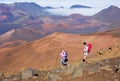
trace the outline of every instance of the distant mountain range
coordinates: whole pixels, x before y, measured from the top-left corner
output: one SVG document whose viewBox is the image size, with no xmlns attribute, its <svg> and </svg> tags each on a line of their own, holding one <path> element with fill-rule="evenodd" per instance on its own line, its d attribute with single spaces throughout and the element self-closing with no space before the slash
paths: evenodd
<svg viewBox="0 0 120 81">
<path fill-rule="evenodd" d="M 30 41 L 38 39 L 55 32 L 60 32 L 71 33 L 78 34 L 76 33 L 86 34 L 95 32 L 104 31 L 110 28 L 116 28 L 114 27 L 112 27 L 110 23 L 116 23 L 117 26 L 116 27 L 120 27 L 118 21 L 120 16 L 119 15 L 119 8 L 115 7 L 115 9 L 113 6 L 108 8 L 109 9 L 105 9 L 104 12 L 102 11 L 95 15 L 91 17 L 89 16 L 84 16 L 80 14 L 73 14 L 68 16 L 54 15 L 46 11 L 46 9 L 49 9 L 54 8 L 49 6 L 45 7 L 40 6 L 35 3 L 21 2 L 20 3 L 6 4 L 0 4 L 0 42 L 1 44 L 6 42 L 17 41 L 17 40 Z M 6 33 L 13 31 L 14 29 L 14 34 L 8 35 L 6 38 Z M 109 13 L 107 12 L 110 11 L 109 14 L 113 14 L 111 16 L 107 15 L 107 16 L 103 14 Z M 111 22 L 105 22 L 109 20 L 111 20 Z M 107 19 L 107 18 L 109 19 L 105 21 L 106 18 Z M 72 6 L 75 7 L 75 6 L 76 5 Z M 99 13 L 103 12 L 102 13 L 102 14 Z M 100 19 L 102 18 L 103 20 Z M 110 10 L 112 9 L 112 11 Z M 105 19 L 103 19 L 104 17 Z M 101 22 L 102 21 L 104 22 Z M 31 36 L 28 36 L 29 35 Z"/>
<path fill-rule="evenodd" d="M 73 5 L 70 7 L 71 9 L 76 8 L 92 8 L 92 7 L 81 5 Z"/>
</svg>

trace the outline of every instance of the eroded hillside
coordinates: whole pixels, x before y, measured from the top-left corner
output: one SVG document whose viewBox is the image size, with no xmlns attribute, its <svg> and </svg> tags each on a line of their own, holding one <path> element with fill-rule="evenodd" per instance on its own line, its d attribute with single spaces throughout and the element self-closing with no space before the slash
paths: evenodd
<svg viewBox="0 0 120 81">
<path fill-rule="evenodd" d="M 93 46 L 93 48 L 90 55 L 89 56 L 91 57 L 97 54 L 98 51 L 110 48 L 112 46 L 114 46 L 119 45 L 120 39 L 119 34 L 118 32 L 116 37 L 116 34 L 114 32 L 117 31 L 116 32 L 120 30 L 114 30 L 116 31 L 110 31 L 102 33 L 91 34 L 87 35 L 72 34 L 58 33 L 59 32 L 46 36 L 46 37 L 21 46 L 8 49 L 8 48 L 0 50 L 0 71 L 12 71 L 19 70 L 23 68 L 30 68 L 41 69 L 49 67 L 49 68 L 53 68 L 59 66 L 59 63 L 60 59 L 59 55 L 61 52 L 61 51 L 63 47 L 66 51 L 67 50 L 69 57 L 69 63 L 71 64 L 73 63 L 81 60 L 83 55 L 82 53 L 83 47 L 82 43 L 85 41 L 92 44 Z"/>
</svg>

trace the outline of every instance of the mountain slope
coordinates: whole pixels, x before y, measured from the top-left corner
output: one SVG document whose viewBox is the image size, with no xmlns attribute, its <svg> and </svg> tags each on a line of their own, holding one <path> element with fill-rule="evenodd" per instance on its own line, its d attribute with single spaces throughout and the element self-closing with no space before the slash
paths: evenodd
<svg viewBox="0 0 120 81">
<path fill-rule="evenodd" d="M 23 10 L 22 11 L 27 13 L 29 15 L 38 16 L 43 15 L 42 12 L 43 14 L 44 7 L 40 6 L 35 3 L 31 2 L 32 3 L 23 2 L 19 3 L 21 2 L 17 3 L 14 3 L 14 7 L 19 10 Z"/>
<path fill-rule="evenodd" d="M 119 62 L 120 56 L 120 44 L 112 47 L 110 48 L 112 49 L 104 49 L 104 51 L 102 51 L 102 54 L 98 53 L 95 56 L 91 57 L 88 58 L 89 63 L 84 63 L 80 60 L 76 62 L 71 63 L 70 66 L 66 66 L 62 68 L 58 67 L 53 69 L 54 68 L 46 67 L 42 67 L 42 69 L 38 70 L 39 69 L 27 68 L 25 67 L 20 70 L 22 71 L 17 71 L 19 70 L 9 72 L 9 71 L 2 72 L 1 74 L 3 74 L 0 78 L 1 81 L 4 80 L 8 80 L 8 81 L 12 80 L 21 81 L 39 81 L 71 81 L 103 81 L 118 81 L 120 80 L 119 75 L 120 77 L 120 65 L 119 67 L 120 61 Z M 10 50 L 9 48 L 8 50 Z M 9 79 L 8 77 L 9 75 Z"/>
<path fill-rule="evenodd" d="M 107 8 L 102 10 L 103 11 L 98 12 L 97 14 L 93 15 L 93 19 L 94 18 L 103 22 L 108 23 L 111 25 L 114 25 L 114 27 L 117 26 L 115 27 L 120 27 L 119 20 L 120 22 L 120 8 L 116 6 L 111 6 Z"/>
<path fill-rule="evenodd" d="M 120 41 L 120 33 L 116 35 L 113 34 L 115 33 L 106 32 L 104 33 L 100 33 L 85 35 L 77 35 L 71 34 L 59 33 L 55 33 L 48 36 L 39 40 L 34 41 L 25 45 L 14 48 L 8 51 L 3 51 L 5 52 L 0 53 L 0 70 L 18 70 L 24 67 L 28 67 L 35 68 L 39 69 L 43 67 L 53 67 L 59 64 L 59 60 L 55 60 L 57 59 L 57 55 L 59 55 L 63 47 L 64 48 L 68 51 L 70 61 L 69 59 L 70 64 L 71 63 L 80 60 L 82 57 L 82 42 L 86 41 L 92 43 L 93 47 L 92 51 L 90 55 L 91 56 L 95 55 L 96 54 L 98 50 L 105 50 L 103 49 L 108 48 L 114 45 L 118 45 Z M 103 41 L 105 42 L 102 42 Z"/>
<path fill-rule="evenodd" d="M 42 35 L 45 35 L 39 32 L 34 31 L 30 29 L 13 29 L 9 31 L 4 34 L 3 33 L 0 37 L 0 44 L 7 42 L 10 42 L 18 40 L 31 41 L 36 39 L 42 37 Z"/>
</svg>

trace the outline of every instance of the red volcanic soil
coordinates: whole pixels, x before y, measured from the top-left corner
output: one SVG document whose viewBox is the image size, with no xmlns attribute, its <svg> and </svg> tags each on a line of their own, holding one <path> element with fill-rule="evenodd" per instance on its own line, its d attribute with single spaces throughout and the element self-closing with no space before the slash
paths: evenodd
<svg viewBox="0 0 120 81">
<path fill-rule="evenodd" d="M 93 46 L 92 52 L 91 52 L 90 56 L 94 55 L 96 54 L 98 50 L 105 49 L 107 49 L 112 46 L 117 45 L 120 43 L 120 37 L 119 30 L 117 30 L 117 33 L 110 31 L 102 33 L 90 34 L 86 35 L 72 34 L 61 33 L 57 32 L 47 36 L 43 38 L 32 42 L 21 46 L 9 49 L 0 49 L 0 71 L 12 71 L 19 70 L 23 68 L 33 68 L 42 69 L 48 67 L 46 68 L 50 68 L 55 67 L 59 65 L 60 57 L 57 60 L 57 56 L 61 53 L 61 51 L 63 47 L 66 51 L 67 49 L 69 59 L 69 63 L 72 63 L 76 61 L 80 61 L 82 57 L 82 53 L 83 47 L 82 43 L 85 41 L 92 44 Z"/>
<path fill-rule="evenodd" d="M 7 42 L 0 45 L 0 48 L 7 48 L 5 47 L 9 48 L 7 47 L 13 47 L 25 44 L 28 42 L 21 40 L 16 40 L 18 41 Z"/>
</svg>

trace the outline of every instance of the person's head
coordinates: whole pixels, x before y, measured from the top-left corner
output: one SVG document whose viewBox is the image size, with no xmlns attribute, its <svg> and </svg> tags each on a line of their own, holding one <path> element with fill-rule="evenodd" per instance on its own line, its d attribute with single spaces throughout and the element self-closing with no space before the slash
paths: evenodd
<svg viewBox="0 0 120 81">
<path fill-rule="evenodd" d="M 83 45 L 87 45 L 87 43 L 85 42 L 83 42 Z"/>
<path fill-rule="evenodd" d="M 65 51 L 64 47 L 63 49 L 62 47 L 62 51 Z"/>
</svg>

